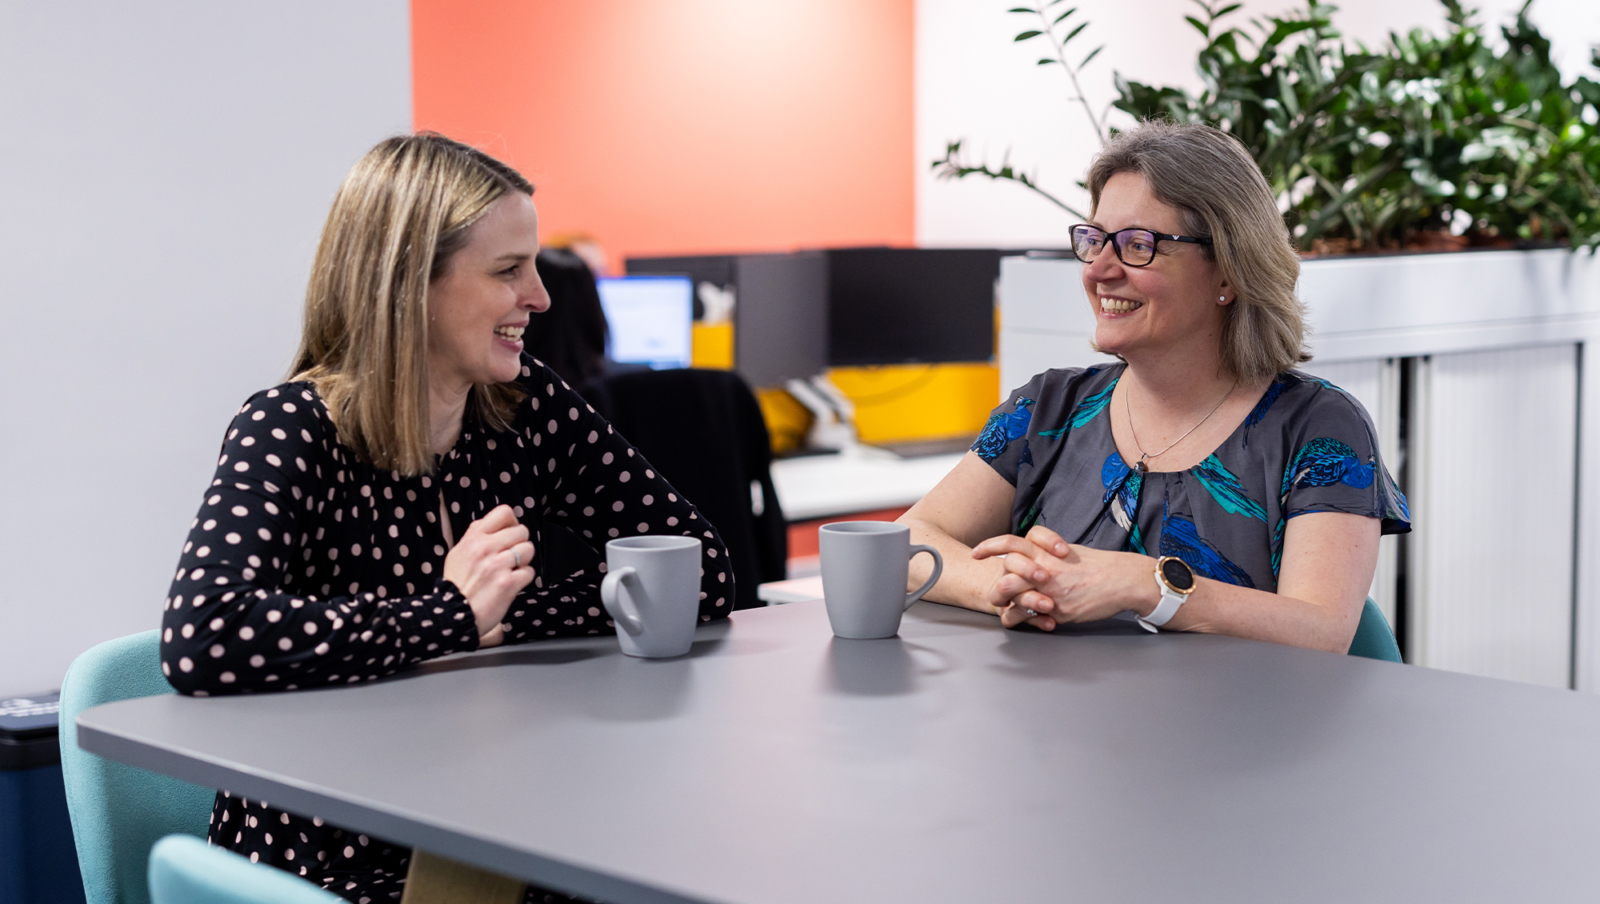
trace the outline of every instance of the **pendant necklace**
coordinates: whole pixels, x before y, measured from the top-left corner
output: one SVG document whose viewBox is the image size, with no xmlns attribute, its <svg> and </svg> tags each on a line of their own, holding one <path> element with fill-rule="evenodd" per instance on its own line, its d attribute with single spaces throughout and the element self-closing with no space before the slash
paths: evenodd
<svg viewBox="0 0 1600 904">
<path fill-rule="evenodd" d="M 1146 473 L 1148 469 L 1145 463 L 1147 459 L 1161 456 L 1186 438 L 1208 420 L 1232 394 L 1238 384 L 1237 378 L 1228 393 L 1198 422 L 1176 440 L 1156 453 L 1145 452 L 1137 437 L 1132 420 L 1130 399 L 1131 393 L 1131 386 L 1124 397 L 1125 409 L 1130 433 L 1141 455 L 1138 461 L 1133 465 L 1133 469 L 1141 474 Z"/>
</svg>

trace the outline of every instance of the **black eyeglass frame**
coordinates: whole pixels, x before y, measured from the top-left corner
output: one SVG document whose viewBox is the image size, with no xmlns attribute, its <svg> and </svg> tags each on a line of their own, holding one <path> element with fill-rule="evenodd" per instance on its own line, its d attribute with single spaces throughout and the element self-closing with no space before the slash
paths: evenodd
<svg viewBox="0 0 1600 904">
<path fill-rule="evenodd" d="M 1148 266 L 1153 263 L 1160 241 L 1172 241 L 1209 246 L 1214 244 L 1213 239 L 1209 237 L 1196 237 L 1161 233 L 1142 227 L 1131 227 L 1111 233 L 1093 225 L 1080 223 L 1069 228 L 1069 241 L 1074 257 L 1084 263 L 1092 263 L 1092 259 L 1085 259 L 1078 253 L 1077 243 L 1073 238 L 1079 229 L 1091 229 L 1099 232 L 1108 239 L 1116 258 L 1125 266 L 1137 268 Z M 1151 258 L 1141 264 L 1131 263 L 1122 256 L 1123 235 L 1133 232 L 1140 232 L 1148 234 L 1155 240 L 1151 250 Z"/>
</svg>

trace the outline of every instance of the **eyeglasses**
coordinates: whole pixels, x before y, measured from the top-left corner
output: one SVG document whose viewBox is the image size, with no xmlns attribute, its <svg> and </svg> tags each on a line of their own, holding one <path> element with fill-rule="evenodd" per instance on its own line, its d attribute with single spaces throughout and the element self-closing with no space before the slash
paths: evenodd
<svg viewBox="0 0 1600 904">
<path fill-rule="evenodd" d="M 1141 228 L 1130 228 L 1109 234 L 1097 227 L 1085 224 L 1071 226 L 1070 235 L 1074 254 L 1081 262 L 1090 263 L 1097 258 L 1110 238 L 1110 243 L 1116 256 L 1124 265 L 1132 267 L 1144 267 L 1151 263 L 1160 241 L 1173 241 L 1210 246 L 1213 242 L 1212 238 L 1164 234 Z"/>
</svg>

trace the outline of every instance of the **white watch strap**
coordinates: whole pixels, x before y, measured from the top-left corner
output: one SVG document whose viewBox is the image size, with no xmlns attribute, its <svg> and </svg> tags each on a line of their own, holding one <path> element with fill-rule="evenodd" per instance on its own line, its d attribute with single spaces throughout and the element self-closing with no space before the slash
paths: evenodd
<svg viewBox="0 0 1600 904">
<path fill-rule="evenodd" d="M 1159 575 L 1155 575 L 1154 579 L 1161 594 L 1160 602 L 1149 616 L 1138 616 L 1137 620 L 1142 627 L 1153 633 L 1170 621 L 1187 598 L 1186 594 L 1177 593 L 1168 588 Z"/>
</svg>

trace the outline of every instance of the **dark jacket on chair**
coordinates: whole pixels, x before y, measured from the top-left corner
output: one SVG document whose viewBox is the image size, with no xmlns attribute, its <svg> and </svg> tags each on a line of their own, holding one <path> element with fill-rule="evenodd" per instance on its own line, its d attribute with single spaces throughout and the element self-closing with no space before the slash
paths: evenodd
<svg viewBox="0 0 1600 904">
<path fill-rule="evenodd" d="M 769 433 L 754 394 L 740 377 L 729 371 L 685 369 L 602 376 L 579 388 L 579 392 L 629 440 L 667 480 L 698 508 L 701 514 L 715 526 L 728 548 L 736 583 L 736 608 L 758 607 L 757 585 L 786 577 L 787 527 L 772 483 Z"/>
</svg>

